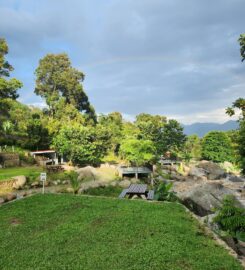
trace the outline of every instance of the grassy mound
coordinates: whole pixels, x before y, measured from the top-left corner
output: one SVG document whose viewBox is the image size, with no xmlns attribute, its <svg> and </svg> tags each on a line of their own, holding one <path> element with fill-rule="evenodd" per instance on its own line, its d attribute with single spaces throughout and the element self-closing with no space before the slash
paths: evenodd
<svg viewBox="0 0 245 270">
<path fill-rule="evenodd" d="M 58 195 L 49 194 L 45 195 L 40 194 L 0 207 L 0 251 L 1 269 L 135 269 L 189 269 L 210 269 L 242 269 L 239 263 L 212 239 L 203 233 L 202 227 L 186 212 L 182 206 L 174 203 L 152 203 L 144 201 L 121 200 L 108 198 L 76 196 L 66 194 Z"/>
</svg>

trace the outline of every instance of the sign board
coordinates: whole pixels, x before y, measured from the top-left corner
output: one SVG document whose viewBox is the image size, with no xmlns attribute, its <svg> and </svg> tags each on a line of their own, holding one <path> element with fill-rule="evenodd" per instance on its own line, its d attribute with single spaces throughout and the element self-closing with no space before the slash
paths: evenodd
<svg viewBox="0 0 245 270">
<path fill-rule="evenodd" d="M 44 181 L 42 182 L 46 181 L 47 175 L 46 173 L 41 173 L 40 176 L 40 181 Z"/>
</svg>

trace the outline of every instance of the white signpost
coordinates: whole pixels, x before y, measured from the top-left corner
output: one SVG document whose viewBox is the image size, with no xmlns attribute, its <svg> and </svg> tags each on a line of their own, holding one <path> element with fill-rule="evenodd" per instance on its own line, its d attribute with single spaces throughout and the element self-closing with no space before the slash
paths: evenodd
<svg viewBox="0 0 245 270">
<path fill-rule="evenodd" d="M 43 183 L 43 187 L 42 192 L 44 194 L 45 181 L 46 181 L 47 176 L 46 172 L 44 172 L 40 174 L 40 181 L 44 182 Z"/>
</svg>

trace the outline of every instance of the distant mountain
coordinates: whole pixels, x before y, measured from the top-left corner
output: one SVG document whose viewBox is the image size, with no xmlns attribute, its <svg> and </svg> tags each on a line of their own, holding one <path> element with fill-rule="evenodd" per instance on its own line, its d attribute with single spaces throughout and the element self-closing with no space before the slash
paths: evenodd
<svg viewBox="0 0 245 270">
<path fill-rule="evenodd" d="M 195 123 L 188 125 L 182 125 L 184 128 L 184 133 L 187 135 L 197 134 L 199 137 L 203 137 L 207 132 L 215 130 L 218 131 L 226 131 L 236 129 L 238 128 L 238 122 L 233 120 L 231 120 L 222 124 L 216 123 Z"/>
</svg>

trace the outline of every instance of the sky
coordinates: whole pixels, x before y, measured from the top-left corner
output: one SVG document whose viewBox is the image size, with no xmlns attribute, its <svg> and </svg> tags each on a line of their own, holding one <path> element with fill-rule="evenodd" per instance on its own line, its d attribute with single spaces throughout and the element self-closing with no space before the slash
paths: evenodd
<svg viewBox="0 0 245 270">
<path fill-rule="evenodd" d="M 241 62 L 238 39 L 240 34 L 245 32 L 244 0 L 122 0 L 0 0 L 0 36 L 6 39 L 9 46 L 8 60 L 14 66 L 15 70 L 11 75 L 22 81 L 24 85 L 19 92 L 21 102 L 38 106 L 44 106 L 44 100 L 34 94 L 35 82 L 34 72 L 38 65 L 39 60 L 48 53 L 67 53 L 72 61 L 72 65 L 85 73 L 84 88 L 97 113 L 107 113 L 115 111 L 120 111 L 126 119 L 134 119 L 135 115 L 143 112 L 147 113 L 164 115 L 170 118 L 174 118 L 185 124 L 196 122 L 217 122 L 221 123 L 230 119 L 225 113 L 225 108 L 231 105 L 234 100 L 245 95 L 245 63 Z"/>
</svg>

